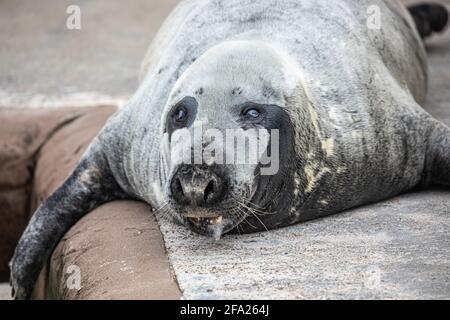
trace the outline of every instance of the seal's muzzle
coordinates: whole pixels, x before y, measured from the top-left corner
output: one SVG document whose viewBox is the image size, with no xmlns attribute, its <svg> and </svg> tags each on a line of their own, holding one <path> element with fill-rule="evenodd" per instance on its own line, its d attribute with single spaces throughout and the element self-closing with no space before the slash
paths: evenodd
<svg viewBox="0 0 450 320">
<path fill-rule="evenodd" d="M 215 166 L 206 166 L 188 165 L 184 164 L 179 166 L 172 178 L 170 186 L 171 192 L 171 197 L 175 203 L 181 206 L 194 208 L 201 207 L 209 207 L 217 204 L 223 199 L 228 187 L 227 180 L 224 173 Z"/>
</svg>

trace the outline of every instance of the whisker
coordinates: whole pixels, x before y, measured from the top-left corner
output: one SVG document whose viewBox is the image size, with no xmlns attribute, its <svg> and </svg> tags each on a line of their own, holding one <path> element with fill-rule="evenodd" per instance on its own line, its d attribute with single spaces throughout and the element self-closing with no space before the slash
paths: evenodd
<svg viewBox="0 0 450 320">
<path fill-rule="evenodd" d="M 253 213 L 252 213 L 254 217 L 258 220 L 265 229 L 266 231 L 270 231 L 269 230 L 266 226 L 258 216 L 257 214 Z"/>
<path fill-rule="evenodd" d="M 258 216 L 258 210 L 254 209 L 249 207 L 244 203 L 235 198 L 234 199 L 235 201 L 240 204 L 240 206 L 247 210 L 253 216 L 254 216 L 265 229 L 267 232 L 268 230 L 268 228 Z M 256 229 L 253 225 L 246 220 L 247 223 Z M 266 214 L 265 212 L 262 214 Z M 239 208 L 240 210 L 242 209 L 240 208 Z"/>
<path fill-rule="evenodd" d="M 249 201 L 246 202 L 248 203 L 245 203 L 235 198 L 234 200 L 240 204 L 242 206 L 248 210 L 261 216 L 263 216 L 273 214 L 273 213 L 266 211 L 262 211 L 265 209 L 259 209 L 250 207 L 249 205 L 257 206 Z"/>
<path fill-rule="evenodd" d="M 248 221 L 247 216 L 245 212 L 246 211 L 243 211 L 241 207 L 238 207 L 237 209 L 240 213 L 241 218 L 243 218 L 243 222 L 244 221 L 248 224 L 254 229 L 258 229 L 257 227 L 252 224 L 252 223 Z"/>
</svg>

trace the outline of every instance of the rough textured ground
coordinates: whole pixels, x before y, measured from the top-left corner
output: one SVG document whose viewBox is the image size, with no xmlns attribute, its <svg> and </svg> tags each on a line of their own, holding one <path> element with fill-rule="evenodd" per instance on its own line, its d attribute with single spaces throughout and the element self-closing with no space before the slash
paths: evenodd
<svg viewBox="0 0 450 320">
<path fill-rule="evenodd" d="M 10 293 L 11 291 L 9 285 L 5 284 L 0 284 L 0 300 L 9 300 L 10 298 Z"/>
<path fill-rule="evenodd" d="M 450 192 L 441 190 L 410 194 L 319 221 L 267 233 L 226 238 L 215 244 L 206 239 L 165 223 L 161 223 L 169 255 L 185 298 L 450 298 Z M 33 106 L 71 104 L 95 104 L 121 100 L 132 94 L 135 88 L 137 71 L 147 45 L 163 18 L 176 1 L 172 0 L 157 1 L 135 0 L 128 1 L 86 0 L 63 1 L 41 0 L 38 6 L 27 0 L 3 0 L 0 5 L 0 106 Z M 426 108 L 435 116 L 450 125 L 450 32 L 443 36 L 433 39 L 428 46 L 430 57 L 430 92 Z M 65 10 L 68 4 L 79 4 L 82 9 L 82 30 L 70 31 L 65 28 Z M 0 299 L 9 296 L 9 287 L 0 284 Z"/>
<path fill-rule="evenodd" d="M 435 191 L 408 195 L 318 221 L 260 234 L 240 236 L 229 236 L 216 243 L 188 232 L 183 228 L 176 228 L 164 222 L 162 227 L 171 260 L 181 289 L 186 299 L 234 299 L 238 298 L 263 299 L 439 299 L 450 299 L 450 201 L 448 192 Z"/>
<path fill-rule="evenodd" d="M 38 6 L 34 1 L 22 0 L 2 0 L 0 4 L 0 37 L 2 45 L 0 47 L 0 106 L 25 105 L 40 107 L 44 104 L 51 106 L 72 103 L 89 105 L 101 103 L 106 104 L 116 100 L 122 101 L 132 94 L 137 86 L 137 76 L 139 67 L 148 45 L 165 17 L 177 1 L 173 0 L 156 1 L 138 0 L 121 1 L 101 0 L 40 0 Z M 66 26 L 67 15 L 66 10 L 69 5 L 78 5 L 81 9 L 81 30 L 69 30 Z"/>
</svg>

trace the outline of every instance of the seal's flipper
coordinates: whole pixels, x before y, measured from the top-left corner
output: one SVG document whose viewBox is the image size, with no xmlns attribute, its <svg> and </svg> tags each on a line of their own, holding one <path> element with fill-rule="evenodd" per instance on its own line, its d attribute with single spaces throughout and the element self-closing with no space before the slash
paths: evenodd
<svg viewBox="0 0 450 320">
<path fill-rule="evenodd" d="M 12 294 L 15 299 L 30 299 L 36 281 L 43 266 L 51 254 L 58 242 L 67 231 L 73 225 L 83 216 L 103 203 L 116 199 L 123 199 L 127 197 L 117 184 L 109 169 L 106 159 L 102 151 L 93 144 L 90 149 L 69 177 L 57 191 L 50 196 L 36 211 L 17 245 L 13 258 L 10 263 L 11 273 L 11 283 L 13 290 Z"/>
<path fill-rule="evenodd" d="M 421 4 L 419 5 L 415 5 L 408 8 L 414 20 L 417 27 L 418 31 L 422 38 L 426 38 L 430 36 L 434 33 L 436 33 L 444 31 L 447 25 L 449 17 L 448 11 L 445 6 L 438 4 Z"/>
<path fill-rule="evenodd" d="M 438 123 L 432 133 L 429 140 L 429 148 L 428 155 L 425 166 L 423 184 L 424 187 L 432 185 L 439 186 L 450 187 L 450 128 L 440 123 Z"/>
</svg>

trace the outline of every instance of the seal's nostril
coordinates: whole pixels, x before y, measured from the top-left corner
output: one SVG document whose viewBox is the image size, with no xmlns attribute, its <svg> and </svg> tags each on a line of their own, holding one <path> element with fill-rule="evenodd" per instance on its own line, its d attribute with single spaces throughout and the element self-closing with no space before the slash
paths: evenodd
<svg viewBox="0 0 450 320">
<path fill-rule="evenodd" d="M 208 184 L 204 191 L 204 202 L 207 203 L 209 197 L 214 195 L 215 189 L 215 184 L 213 180 L 211 180 Z"/>
<path fill-rule="evenodd" d="M 183 206 L 199 207 L 212 206 L 221 201 L 222 200 L 227 189 L 227 185 L 224 173 L 214 167 L 209 167 L 191 166 L 183 165 L 178 168 L 171 181 L 170 187 L 171 189 L 171 197 L 176 204 Z"/>
<path fill-rule="evenodd" d="M 174 177 L 171 184 L 171 191 L 173 199 L 178 203 L 181 204 L 186 202 L 186 198 L 182 183 L 179 177 Z"/>
<path fill-rule="evenodd" d="M 180 196 L 184 197 L 184 192 L 181 182 L 179 178 L 177 178 L 175 182 L 175 186 L 177 190 L 177 191 L 180 195 Z"/>
</svg>

